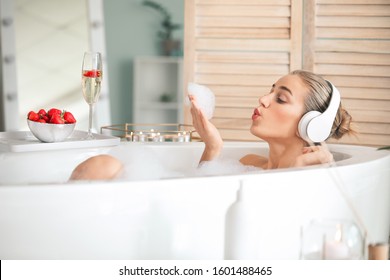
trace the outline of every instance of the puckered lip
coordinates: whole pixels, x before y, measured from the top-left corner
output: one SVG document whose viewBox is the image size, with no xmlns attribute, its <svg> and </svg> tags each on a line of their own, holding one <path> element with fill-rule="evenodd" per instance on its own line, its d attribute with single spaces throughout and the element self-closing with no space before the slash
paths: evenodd
<svg viewBox="0 0 390 280">
<path fill-rule="evenodd" d="M 261 112 L 256 108 L 255 108 L 252 115 L 252 120 L 254 120 L 261 116 Z"/>
</svg>

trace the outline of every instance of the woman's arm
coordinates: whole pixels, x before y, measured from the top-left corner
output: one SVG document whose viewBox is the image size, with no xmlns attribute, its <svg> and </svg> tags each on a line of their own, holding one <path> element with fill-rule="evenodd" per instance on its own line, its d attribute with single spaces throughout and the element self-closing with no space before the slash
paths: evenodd
<svg viewBox="0 0 390 280">
<path fill-rule="evenodd" d="M 201 157 L 200 162 L 205 161 L 209 161 L 217 157 L 220 153 L 223 145 L 223 141 L 217 128 L 206 118 L 201 110 L 197 105 L 196 100 L 194 96 L 188 95 L 191 102 L 191 110 L 193 125 L 199 135 L 205 144 L 205 148 Z"/>
</svg>

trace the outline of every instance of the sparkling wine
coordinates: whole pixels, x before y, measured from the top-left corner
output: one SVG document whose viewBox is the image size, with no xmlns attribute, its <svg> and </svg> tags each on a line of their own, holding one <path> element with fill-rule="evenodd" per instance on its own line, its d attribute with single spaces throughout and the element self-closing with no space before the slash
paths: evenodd
<svg viewBox="0 0 390 280">
<path fill-rule="evenodd" d="M 89 106 L 88 129 L 88 134 L 85 140 L 91 140 L 95 138 L 92 132 L 94 108 L 95 103 L 98 101 L 100 93 L 102 77 L 102 58 L 100 52 L 85 52 L 84 54 L 82 68 L 82 88 L 83 96 L 86 102 Z"/>
<path fill-rule="evenodd" d="M 83 96 L 85 100 L 88 104 L 92 104 L 96 103 L 99 97 L 101 86 L 101 82 L 102 78 L 101 71 L 97 70 L 84 70 L 82 76 L 82 86 Z"/>
</svg>

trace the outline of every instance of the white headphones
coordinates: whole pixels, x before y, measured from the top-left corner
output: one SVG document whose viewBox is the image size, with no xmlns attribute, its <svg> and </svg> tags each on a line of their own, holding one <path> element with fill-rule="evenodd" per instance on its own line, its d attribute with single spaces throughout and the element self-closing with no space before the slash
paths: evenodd
<svg viewBox="0 0 390 280">
<path fill-rule="evenodd" d="M 301 138 L 308 142 L 312 142 L 317 143 L 325 141 L 329 137 L 340 103 L 341 98 L 339 92 L 337 88 L 331 83 L 328 80 L 327 83 L 332 87 L 331 97 L 328 108 L 322 113 L 315 111 L 310 111 L 305 114 L 301 119 L 298 125 L 298 131 Z"/>
</svg>

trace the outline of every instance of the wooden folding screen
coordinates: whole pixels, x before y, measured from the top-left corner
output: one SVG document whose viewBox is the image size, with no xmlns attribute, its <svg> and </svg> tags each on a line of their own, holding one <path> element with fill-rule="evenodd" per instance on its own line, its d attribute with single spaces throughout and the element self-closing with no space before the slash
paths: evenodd
<svg viewBox="0 0 390 280">
<path fill-rule="evenodd" d="M 341 91 L 343 103 L 355 120 L 360 133 L 357 137 L 347 137 L 338 142 L 364 145 L 379 146 L 390 144 L 390 0 L 221 0 L 185 0 L 184 86 L 190 81 L 203 84 L 211 88 L 216 96 L 216 111 L 212 121 L 219 129 L 225 140 L 257 140 L 249 132 L 253 108 L 258 105 L 258 98 L 269 91 L 270 87 L 279 77 L 297 69 L 307 69 L 322 75 L 336 84 Z M 186 107 L 185 122 L 190 123 L 191 117 Z"/>
</svg>

